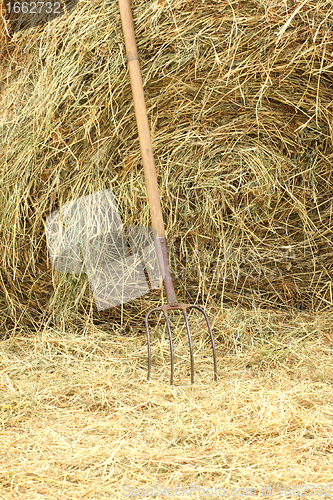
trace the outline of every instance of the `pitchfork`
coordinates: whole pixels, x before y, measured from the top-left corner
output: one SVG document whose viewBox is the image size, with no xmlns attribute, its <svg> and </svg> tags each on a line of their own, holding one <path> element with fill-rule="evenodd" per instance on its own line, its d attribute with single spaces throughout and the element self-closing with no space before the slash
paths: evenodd
<svg viewBox="0 0 333 500">
<path fill-rule="evenodd" d="M 191 365 L 191 383 L 194 383 L 194 362 L 192 341 L 187 312 L 191 309 L 196 309 L 203 314 L 208 328 L 213 352 L 214 370 L 214 379 L 217 380 L 217 366 L 214 339 L 208 317 L 202 308 L 193 304 L 186 304 L 178 302 L 171 275 L 160 199 L 148 120 L 136 43 L 130 0 L 119 0 L 119 5 L 126 49 L 133 98 L 139 138 L 151 218 L 153 228 L 157 234 L 154 242 L 158 261 L 167 297 L 167 304 L 153 309 L 148 312 L 145 319 L 148 347 L 148 380 L 150 379 L 151 367 L 151 346 L 148 321 L 150 314 L 156 311 L 163 311 L 169 336 L 171 359 L 171 371 L 170 384 L 173 385 L 174 373 L 174 356 L 172 336 L 168 314 L 168 310 L 181 310 L 184 317 L 189 344 Z"/>
</svg>

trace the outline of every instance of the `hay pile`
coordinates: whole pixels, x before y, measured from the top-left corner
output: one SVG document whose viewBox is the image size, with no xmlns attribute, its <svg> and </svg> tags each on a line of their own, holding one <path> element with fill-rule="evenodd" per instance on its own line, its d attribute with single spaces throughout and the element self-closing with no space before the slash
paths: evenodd
<svg viewBox="0 0 333 500">
<path fill-rule="evenodd" d="M 226 1 L 134 1 L 133 10 L 162 199 L 173 266 L 183 298 L 207 302 L 217 309 L 224 303 L 263 308 L 278 307 L 320 310 L 333 306 L 332 191 L 332 3 L 327 1 Z M 18 33 L 1 45 L 0 66 L 1 109 L 0 194 L 0 295 L 1 325 L 10 328 L 57 318 L 60 322 L 85 320 L 93 310 L 85 276 L 52 276 L 47 256 L 43 222 L 50 213 L 72 199 L 109 187 L 113 189 L 125 224 L 148 224 L 149 216 L 119 14 L 116 1 L 81 1 L 73 12 L 43 27 Z M 159 293 L 109 312 L 108 318 L 132 317 L 141 321 L 143 311 L 160 299 Z"/>
</svg>

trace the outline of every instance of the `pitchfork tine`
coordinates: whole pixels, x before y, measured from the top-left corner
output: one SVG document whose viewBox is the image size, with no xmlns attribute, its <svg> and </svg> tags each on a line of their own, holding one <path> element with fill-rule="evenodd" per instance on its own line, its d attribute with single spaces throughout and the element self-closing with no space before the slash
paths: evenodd
<svg viewBox="0 0 333 500">
<path fill-rule="evenodd" d="M 214 338 L 210 324 L 209 319 L 206 313 L 201 307 L 195 305 L 191 305 L 187 308 L 193 308 L 198 310 L 204 315 L 208 329 L 210 336 L 213 354 L 214 370 L 214 380 L 217 381 L 217 367 L 216 354 Z"/>
<path fill-rule="evenodd" d="M 145 322 L 147 338 L 148 352 L 148 371 L 147 378 L 148 382 L 150 380 L 151 366 L 151 346 L 149 330 L 149 325 L 148 321 L 149 319 L 149 315 L 154 311 L 152 310 L 148 312 L 145 318 Z"/>
<path fill-rule="evenodd" d="M 169 321 L 166 310 L 163 310 L 164 316 L 165 316 L 166 324 L 168 332 L 170 348 L 171 366 L 170 385 L 173 385 L 174 373 L 174 353 L 172 335 Z M 147 335 L 148 355 L 148 371 L 147 380 L 150 381 L 151 367 L 151 344 L 149 330 L 149 324 L 148 322 L 150 314 L 155 311 L 160 311 L 162 307 L 158 307 L 153 309 L 148 312 L 145 319 L 146 331 Z"/>
<path fill-rule="evenodd" d="M 173 345 L 172 336 L 169 319 L 168 318 L 167 312 L 168 311 L 164 310 L 164 314 L 166 322 L 169 338 L 170 347 L 171 363 L 171 370 L 170 381 L 170 385 L 173 385 L 174 369 L 174 356 Z"/>
<path fill-rule="evenodd" d="M 186 309 L 183 309 L 183 313 L 185 321 L 187 331 L 189 346 L 190 352 L 191 372 L 191 382 L 193 385 L 194 381 L 194 361 L 193 352 L 192 341 L 189 324 Z"/>
</svg>

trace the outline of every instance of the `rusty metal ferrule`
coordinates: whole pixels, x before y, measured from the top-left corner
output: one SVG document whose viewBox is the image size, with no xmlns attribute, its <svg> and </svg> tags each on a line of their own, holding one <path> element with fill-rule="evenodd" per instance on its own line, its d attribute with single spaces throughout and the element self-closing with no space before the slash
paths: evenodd
<svg viewBox="0 0 333 500">
<path fill-rule="evenodd" d="M 166 239 L 165 237 L 156 237 L 154 241 L 158 262 L 160 269 L 167 297 L 167 301 L 170 306 L 178 306 L 178 302 L 172 279 L 170 269 L 169 258 L 167 246 Z"/>
</svg>

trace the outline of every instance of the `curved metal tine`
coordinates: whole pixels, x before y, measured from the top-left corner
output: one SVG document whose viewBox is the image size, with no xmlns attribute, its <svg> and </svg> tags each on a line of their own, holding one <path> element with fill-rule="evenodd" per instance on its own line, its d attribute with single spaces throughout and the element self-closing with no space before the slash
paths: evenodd
<svg viewBox="0 0 333 500">
<path fill-rule="evenodd" d="M 148 368 L 147 381 L 151 380 L 150 379 L 151 367 L 151 344 L 149 330 L 149 324 L 148 322 L 150 314 L 156 309 L 152 309 L 146 314 L 145 321 L 147 338 L 148 354 Z"/>
<path fill-rule="evenodd" d="M 193 308 L 198 310 L 204 315 L 209 332 L 210 336 L 213 353 L 214 371 L 214 380 L 217 381 L 217 366 L 216 355 L 215 344 L 213 335 L 209 320 L 209 319 L 206 313 L 201 307 L 194 305 L 190 305 L 189 304 L 188 309 Z"/>
<path fill-rule="evenodd" d="M 149 317 L 151 313 L 157 311 L 161 311 L 160 306 L 149 311 L 146 316 L 145 321 L 147 337 L 148 355 L 148 368 L 147 381 L 151 380 L 150 379 L 151 369 L 151 343 L 149 331 Z M 166 311 L 163 311 L 165 318 L 168 332 L 170 347 L 171 364 L 171 368 L 170 385 L 173 385 L 174 373 L 174 354 L 172 336 L 169 320 Z"/>
<path fill-rule="evenodd" d="M 151 380 L 150 379 L 151 369 L 151 344 L 149 330 L 149 322 L 148 322 L 150 314 L 160 309 L 161 308 L 157 307 L 149 311 L 148 312 L 146 315 L 145 321 L 147 337 L 148 355 L 148 368 L 147 381 Z"/>
<path fill-rule="evenodd" d="M 191 370 L 191 384 L 195 383 L 194 382 L 194 361 L 193 350 L 191 334 L 188 319 L 187 313 L 185 309 L 183 309 L 183 313 L 185 321 L 187 332 L 188 339 L 190 352 Z"/>
<path fill-rule="evenodd" d="M 173 385 L 174 371 L 174 353 L 173 346 L 172 335 L 169 321 L 167 313 L 167 311 L 163 310 L 166 322 L 169 338 L 170 347 L 171 363 L 171 370 L 170 381 L 170 385 Z"/>
</svg>

